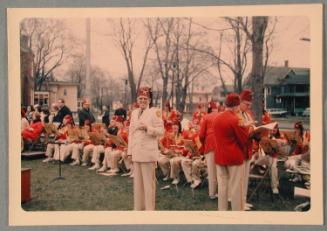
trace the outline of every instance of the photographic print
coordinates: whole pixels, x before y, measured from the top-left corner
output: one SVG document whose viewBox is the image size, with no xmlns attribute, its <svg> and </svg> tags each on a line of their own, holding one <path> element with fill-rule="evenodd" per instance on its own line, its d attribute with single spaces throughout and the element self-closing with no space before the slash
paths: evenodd
<svg viewBox="0 0 327 231">
<path fill-rule="evenodd" d="M 9 158 L 10 176 L 9 220 L 11 225 L 114 224 L 322 224 L 322 116 L 322 6 L 302 5 L 161 8 L 37 9 L 8 9 L 10 149 Z"/>
</svg>

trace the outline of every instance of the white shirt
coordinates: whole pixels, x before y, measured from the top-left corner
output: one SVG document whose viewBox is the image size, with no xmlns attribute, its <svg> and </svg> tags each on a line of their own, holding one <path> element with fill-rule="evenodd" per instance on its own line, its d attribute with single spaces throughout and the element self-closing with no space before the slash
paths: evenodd
<svg viewBox="0 0 327 231">
<path fill-rule="evenodd" d="M 129 130 L 129 134 L 128 141 L 129 139 L 128 148 L 127 154 L 132 156 L 132 161 L 137 162 L 154 162 L 158 160 L 160 152 L 158 146 L 158 137 L 164 134 L 164 127 L 162 117 L 161 110 L 153 107 L 144 109 L 142 113 L 140 108 L 134 110 L 131 114 L 131 120 Z M 142 123 L 147 126 L 147 131 L 137 129 Z"/>
</svg>

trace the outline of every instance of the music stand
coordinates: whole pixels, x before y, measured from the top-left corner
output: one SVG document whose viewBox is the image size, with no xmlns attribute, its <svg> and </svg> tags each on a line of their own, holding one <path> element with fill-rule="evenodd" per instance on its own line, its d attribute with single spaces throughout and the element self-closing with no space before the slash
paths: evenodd
<svg viewBox="0 0 327 231">
<path fill-rule="evenodd" d="M 61 180 L 65 180 L 65 179 L 61 174 L 62 170 L 61 172 L 61 165 L 60 152 L 60 148 L 62 144 L 65 144 L 65 141 L 58 141 L 60 140 L 54 142 L 54 143 L 59 145 L 58 153 L 59 161 L 58 168 L 59 166 L 58 172 L 59 170 L 59 175 L 55 178 L 51 181 Z"/>
</svg>

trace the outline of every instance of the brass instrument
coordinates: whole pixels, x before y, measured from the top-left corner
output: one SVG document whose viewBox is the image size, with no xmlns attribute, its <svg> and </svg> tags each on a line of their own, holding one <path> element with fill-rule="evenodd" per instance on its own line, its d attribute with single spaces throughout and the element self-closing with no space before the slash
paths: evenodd
<svg viewBox="0 0 327 231">
<path fill-rule="evenodd" d="M 74 128 L 69 128 L 67 129 L 68 137 L 69 142 L 75 142 L 80 141 L 79 136 L 80 138 L 80 129 L 77 127 L 72 127 Z"/>
<path fill-rule="evenodd" d="M 105 134 L 98 132 L 90 132 L 89 135 L 90 139 L 94 145 L 100 145 L 106 143 L 106 138 Z"/>
<path fill-rule="evenodd" d="M 117 146 L 120 146 L 127 147 L 127 143 L 126 142 L 122 137 L 118 135 L 106 134 L 106 136 L 110 138 L 113 143 Z"/>
</svg>

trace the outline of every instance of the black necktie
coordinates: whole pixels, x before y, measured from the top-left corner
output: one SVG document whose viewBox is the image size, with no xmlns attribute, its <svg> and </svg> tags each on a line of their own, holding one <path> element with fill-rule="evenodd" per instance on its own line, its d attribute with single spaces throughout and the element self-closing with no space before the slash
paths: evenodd
<svg viewBox="0 0 327 231">
<path fill-rule="evenodd" d="M 138 119 L 139 118 L 140 118 L 143 112 L 142 108 L 139 113 Z"/>
</svg>

